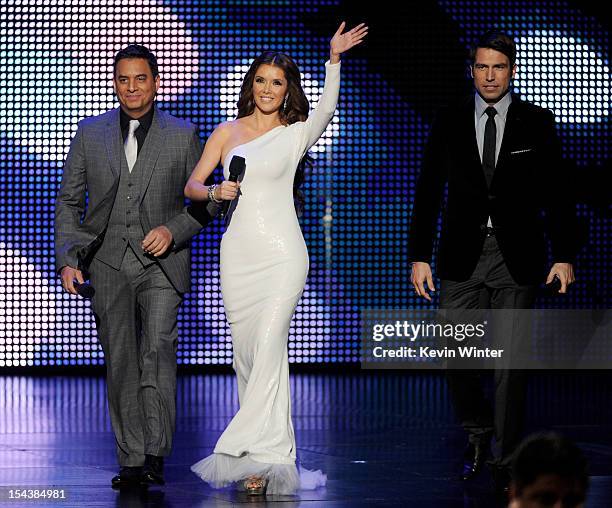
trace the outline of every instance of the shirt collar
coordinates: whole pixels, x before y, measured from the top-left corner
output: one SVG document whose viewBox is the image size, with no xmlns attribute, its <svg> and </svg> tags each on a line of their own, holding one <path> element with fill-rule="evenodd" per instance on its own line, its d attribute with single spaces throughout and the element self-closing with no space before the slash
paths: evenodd
<svg viewBox="0 0 612 508">
<path fill-rule="evenodd" d="M 497 114 L 500 118 L 505 119 L 509 107 L 512 101 L 512 96 L 509 90 L 493 107 L 497 110 Z M 476 118 L 480 119 L 485 113 L 486 108 L 490 106 L 477 92 L 475 95 L 475 106 Z"/>
<path fill-rule="evenodd" d="M 147 113 L 138 119 L 140 123 L 139 128 L 147 133 L 152 123 L 153 118 L 155 110 L 155 106 L 153 106 Z M 120 122 L 122 130 L 128 129 L 130 120 L 135 120 L 127 114 L 121 107 L 120 109 Z"/>
</svg>

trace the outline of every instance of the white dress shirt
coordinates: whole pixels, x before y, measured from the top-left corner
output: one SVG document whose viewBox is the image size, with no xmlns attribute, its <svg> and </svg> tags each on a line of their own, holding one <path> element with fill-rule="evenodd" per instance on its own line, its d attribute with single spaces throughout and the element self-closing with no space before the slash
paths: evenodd
<svg viewBox="0 0 612 508">
<path fill-rule="evenodd" d="M 508 109 L 512 101 L 511 92 L 507 92 L 496 104 L 491 105 L 484 101 L 478 93 L 475 94 L 475 123 L 476 139 L 481 162 L 482 163 L 483 148 L 485 128 L 488 117 L 485 111 L 489 106 L 493 106 L 497 112 L 494 118 L 496 126 L 496 144 L 495 159 L 496 165 L 498 158 L 504 133 Z M 489 216 L 487 226 L 492 228 L 492 222 Z"/>
</svg>

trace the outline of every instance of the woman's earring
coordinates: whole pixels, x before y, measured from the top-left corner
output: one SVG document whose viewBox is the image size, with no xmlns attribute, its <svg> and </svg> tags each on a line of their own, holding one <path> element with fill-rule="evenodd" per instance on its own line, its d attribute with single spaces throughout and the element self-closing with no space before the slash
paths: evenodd
<svg viewBox="0 0 612 508">
<path fill-rule="evenodd" d="M 287 108 L 287 105 L 288 95 L 287 95 L 284 100 L 283 107 L 283 111 L 285 112 Z"/>
</svg>

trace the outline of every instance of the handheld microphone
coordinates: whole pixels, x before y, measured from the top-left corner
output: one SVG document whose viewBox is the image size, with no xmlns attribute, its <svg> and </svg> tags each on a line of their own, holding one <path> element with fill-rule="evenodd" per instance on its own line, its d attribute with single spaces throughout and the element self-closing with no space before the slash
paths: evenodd
<svg viewBox="0 0 612 508">
<path fill-rule="evenodd" d="M 94 296 L 95 292 L 94 288 L 90 284 L 86 283 L 79 283 L 74 280 L 73 285 L 78 294 L 83 298 L 90 299 Z"/>
<path fill-rule="evenodd" d="M 237 182 L 239 177 L 245 169 L 246 164 L 244 157 L 234 155 L 231 160 L 230 164 L 228 181 L 233 182 Z M 220 215 L 221 218 L 225 218 L 229 210 L 229 208 L 233 200 L 227 200 L 223 202 L 222 209 Z"/>
<path fill-rule="evenodd" d="M 544 285 L 544 291 L 547 296 L 553 296 L 558 294 L 560 289 L 561 289 L 561 282 L 557 275 L 555 275 L 553 279 L 550 283 Z"/>
</svg>

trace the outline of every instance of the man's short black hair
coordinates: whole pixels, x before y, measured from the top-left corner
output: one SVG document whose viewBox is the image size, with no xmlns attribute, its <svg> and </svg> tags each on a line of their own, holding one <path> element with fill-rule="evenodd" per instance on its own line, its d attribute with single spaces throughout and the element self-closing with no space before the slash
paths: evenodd
<svg viewBox="0 0 612 508">
<path fill-rule="evenodd" d="M 553 432 L 532 435 L 523 441 L 517 450 L 512 465 L 512 471 L 513 481 L 519 493 L 526 487 L 536 482 L 537 478 L 543 475 L 555 475 L 567 480 L 576 481 L 586 497 L 589 482 L 587 462 L 579 448 L 568 439 Z"/>
<path fill-rule="evenodd" d="M 472 66 L 475 62 L 476 51 L 480 48 L 486 48 L 498 51 L 508 57 L 511 69 L 515 65 L 516 59 L 516 46 L 512 37 L 505 33 L 497 30 L 490 30 L 481 36 L 474 45 L 470 53 L 470 61 Z"/>
<path fill-rule="evenodd" d="M 115 74 L 118 62 L 123 59 L 140 58 L 147 60 L 154 79 L 159 75 L 158 69 L 157 60 L 154 54 L 145 46 L 136 44 L 132 44 L 121 50 L 115 55 L 114 62 L 113 74 Z"/>
</svg>

